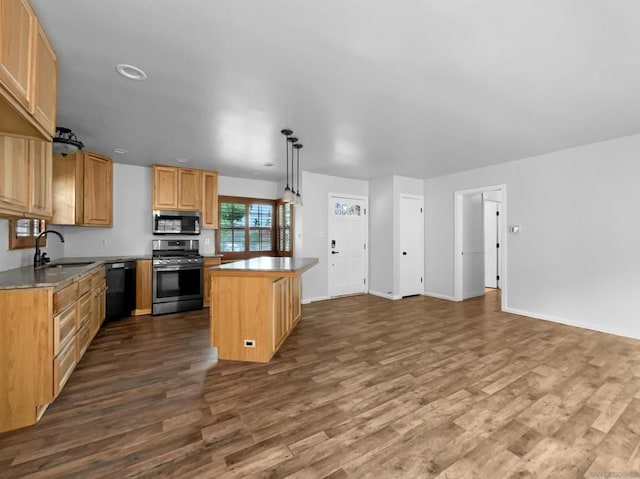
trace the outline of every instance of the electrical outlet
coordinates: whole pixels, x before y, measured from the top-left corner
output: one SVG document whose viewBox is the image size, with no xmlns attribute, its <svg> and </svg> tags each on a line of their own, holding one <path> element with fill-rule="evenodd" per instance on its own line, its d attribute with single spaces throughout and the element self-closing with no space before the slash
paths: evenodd
<svg viewBox="0 0 640 479">
<path fill-rule="evenodd" d="M 244 342 L 244 347 L 254 348 L 256 347 L 256 343 L 255 340 L 249 339 L 245 339 Z"/>
</svg>

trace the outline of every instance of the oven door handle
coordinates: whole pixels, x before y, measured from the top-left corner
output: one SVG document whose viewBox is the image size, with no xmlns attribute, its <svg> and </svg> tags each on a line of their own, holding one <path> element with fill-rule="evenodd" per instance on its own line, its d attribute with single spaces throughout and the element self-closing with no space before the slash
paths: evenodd
<svg viewBox="0 0 640 479">
<path fill-rule="evenodd" d="M 193 270 L 200 269 L 204 266 L 202 265 L 195 265 L 191 266 L 162 266 L 160 267 L 156 266 L 153 268 L 155 272 L 156 271 L 162 272 L 167 271 L 180 271 Z"/>
</svg>

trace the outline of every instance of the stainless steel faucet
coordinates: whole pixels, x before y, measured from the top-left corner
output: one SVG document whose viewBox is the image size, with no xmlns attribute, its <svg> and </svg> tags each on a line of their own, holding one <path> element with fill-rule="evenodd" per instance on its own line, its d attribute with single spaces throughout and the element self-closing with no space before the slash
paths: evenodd
<svg viewBox="0 0 640 479">
<path fill-rule="evenodd" d="M 63 244 L 65 242 L 64 238 L 61 233 L 53 230 L 45 230 L 36 237 L 35 245 L 34 264 L 34 268 L 44 265 L 50 261 L 50 257 L 47 257 L 46 252 L 41 253 L 39 243 L 41 237 L 46 235 L 49 233 L 55 233 L 60 239 Z"/>
</svg>

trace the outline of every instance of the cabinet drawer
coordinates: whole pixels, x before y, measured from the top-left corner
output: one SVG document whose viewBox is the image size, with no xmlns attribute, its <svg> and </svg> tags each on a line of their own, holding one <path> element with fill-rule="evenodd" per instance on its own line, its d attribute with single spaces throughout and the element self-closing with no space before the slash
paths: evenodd
<svg viewBox="0 0 640 479">
<path fill-rule="evenodd" d="M 93 337 L 92 333 L 93 329 L 91 321 L 85 323 L 76 336 L 76 350 L 77 354 L 76 361 L 79 363 L 80 360 L 85 353 Z"/>
<path fill-rule="evenodd" d="M 77 307 L 68 307 L 66 310 L 54 317 L 54 356 L 60 352 L 74 335 L 76 331 L 77 311 Z"/>
<path fill-rule="evenodd" d="M 80 279 L 79 282 L 79 290 L 78 295 L 82 296 L 86 293 L 91 290 L 92 286 L 92 276 L 93 275 L 89 274 Z"/>
<path fill-rule="evenodd" d="M 70 376 L 74 368 L 77 363 L 76 358 L 76 341 L 70 341 L 68 345 L 63 350 L 54 360 L 54 397 L 57 397 Z"/>
<path fill-rule="evenodd" d="M 54 314 L 55 314 L 65 309 L 65 307 L 74 302 L 78 297 L 78 284 L 79 283 L 75 282 L 55 292 L 53 301 L 54 309 Z"/>
<path fill-rule="evenodd" d="M 90 291 L 83 296 L 82 296 L 78 302 L 78 312 L 76 326 L 78 330 L 91 316 L 92 299 L 93 295 Z"/>
</svg>

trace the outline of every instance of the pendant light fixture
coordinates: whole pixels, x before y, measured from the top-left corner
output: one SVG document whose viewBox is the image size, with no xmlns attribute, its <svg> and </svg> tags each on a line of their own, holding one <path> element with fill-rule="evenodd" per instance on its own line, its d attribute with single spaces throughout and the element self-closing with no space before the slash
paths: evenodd
<svg viewBox="0 0 640 479">
<path fill-rule="evenodd" d="M 291 203 L 295 198 L 289 185 L 289 160 L 288 156 L 289 148 L 289 138 L 293 133 L 293 131 L 289 129 L 282 129 L 281 132 L 285 137 L 286 161 L 286 185 L 282 199 L 283 202 L 287 203 Z"/>
<path fill-rule="evenodd" d="M 302 149 L 304 144 L 298 143 L 293 145 L 297 152 L 297 179 L 296 183 L 297 185 L 297 190 L 295 198 L 293 204 L 297 206 L 303 206 L 303 201 L 300 192 L 300 160 L 299 156 L 301 147 Z"/>
<path fill-rule="evenodd" d="M 293 204 L 295 203 L 296 193 L 294 186 L 294 144 L 298 141 L 297 137 L 292 136 L 288 138 L 291 146 L 291 197 L 288 203 Z"/>
</svg>

